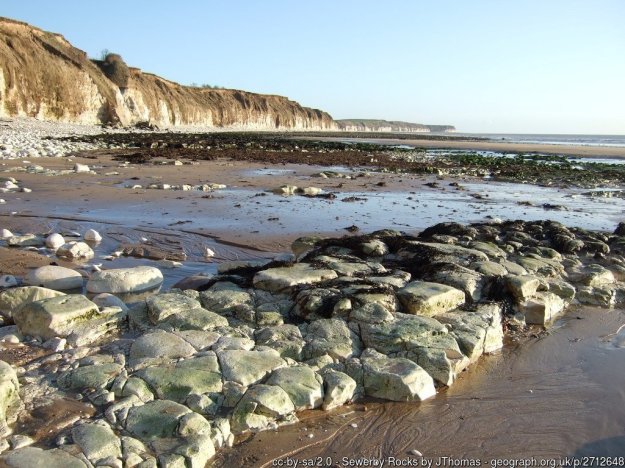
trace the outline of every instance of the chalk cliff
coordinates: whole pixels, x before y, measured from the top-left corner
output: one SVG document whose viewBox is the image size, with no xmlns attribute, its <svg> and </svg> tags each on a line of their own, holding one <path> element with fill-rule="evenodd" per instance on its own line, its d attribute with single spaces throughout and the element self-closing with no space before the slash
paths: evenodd
<svg viewBox="0 0 625 468">
<path fill-rule="evenodd" d="M 61 35 L 44 31 L 28 24 L 0 17 L 0 116 L 29 116 L 41 119 L 90 124 L 105 123 L 118 123 L 125 125 L 148 121 L 161 127 L 180 126 L 201 126 L 237 128 L 253 130 L 337 130 L 338 126 L 326 112 L 302 106 L 282 96 L 257 94 L 238 90 L 187 87 L 131 67 L 126 87 L 120 88 L 103 73 L 97 62 L 90 60 L 84 52 L 74 47 Z"/>
<path fill-rule="evenodd" d="M 454 132 L 456 127 L 449 125 L 430 125 L 398 121 L 393 121 L 366 119 L 346 119 L 346 120 L 336 120 L 340 130 L 355 132 L 405 132 L 412 133 L 435 132 Z"/>
</svg>

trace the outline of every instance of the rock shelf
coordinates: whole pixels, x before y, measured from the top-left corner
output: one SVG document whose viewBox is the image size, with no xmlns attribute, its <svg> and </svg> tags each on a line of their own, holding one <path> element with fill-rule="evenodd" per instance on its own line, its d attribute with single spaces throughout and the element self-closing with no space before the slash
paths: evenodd
<svg viewBox="0 0 625 468">
<path fill-rule="evenodd" d="M 625 225 L 619 225 L 614 234 L 573 229 L 552 221 L 514 222 L 465 225 L 450 223 L 435 224 L 416 237 L 390 230 L 340 238 L 302 238 L 293 243 L 294 256 L 284 255 L 273 261 L 222 263 L 218 274 L 203 281 L 198 289 L 185 289 L 189 282 L 126 305 L 110 293 L 159 288 L 163 274 L 152 266 L 94 272 L 86 284 L 87 296 L 78 291 L 58 291 L 79 278 L 69 269 L 54 266 L 27 276 L 29 286 L 10 287 L 0 293 L 0 312 L 4 326 L 0 327 L 0 430 L 5 436 L 0 461 L 7 466 L 37 466 L 45 460 L 53 466 L 203 466 L 220 448 L 232 445 L 238 435 L 265 430 L 296 421 L 298 411 L 313 409 L 327 410 L 365 398 L 416 402 L 431 398 L 455 382 L 461 372 L 482 356 L 502 349 L 506 335 L 514 337 L 533 327 L 547 327 L 572 304 L 581 303 L 609 308 L 625 302 Z M 54 425 L 44 420 L 47 436 L 37 436 L 22 424 L 26 414 L 63 400 L 77 401 L 87 409 Z"/>
</svg>

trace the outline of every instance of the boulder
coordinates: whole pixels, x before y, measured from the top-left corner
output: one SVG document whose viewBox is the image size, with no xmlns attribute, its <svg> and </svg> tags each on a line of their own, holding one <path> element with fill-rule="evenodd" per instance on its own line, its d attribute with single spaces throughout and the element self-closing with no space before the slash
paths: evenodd
<svg viewBox="0 0 625 468">
<path fill-rule="evenodd" d="M 464 304 L 465 300 L 465 293 L 462 291 L 453 287 L 442 284 L 422 281 L 414 281 L 398 291 L 397 296 L 407 312 L 416 315 L 431 316 L 452 310 Z"/>
<path fill-rule="evenodd" d="M 516 301 L 523 301 L 533 296 L 537 291 L 540 284 L 540 279 L 532 275 L 511 275 L 513 274 L 505 276 L 505 286 L 508 291 Z"/>
<path fill-rule="evenodd" d="M 316 269 L 312 266 L 306 263 L 301 263 L 290 267 L 272 268 L 258 272 L 253 279 L 254 286 L 260 289 L 275 292 L 283 291 L 298 285 L 306 285 L 318 283 L 323 281 L 337 278 L 337 274 L 334 270 L 326 269 Z"/>
<path fill-rule="evenodd" d="M 89 245 L 84 242 L 72 241 L 63 245 L 57 249 L 56 254 L 57 256 L 73 260 L 81 259 L 86 260 L 93 258 L 95 254 Z"/>
<path fill-rule="evenodd" d="M 87 468 L 87 464 L 78 458 L 65 451 L 60 449 L 44 450 L 40 448 L 32 447 L 25 447 L 19 449 L 10 451 L 0 456 L 0 465 L 10 468 Z"/>
<path fill-rule="evenodd" d="M 100 314 L 99 308 L 84 296 L 80 295 L 63 295 L 25 304 L 14 314 L 14 319 L 19 331 L 23 334 L 38 337 L 46 340 L 55 337 L 67 337 L 74 333 L 78 325 L 85 325 L 97 318 Z"/>
<path fill-rule="evenodd" d="M 186 341 L 175 334 L 163 331 L 154 331 L 154 332 L 143 335 L 136 339 L 133 343 L 130 349 L 130 360 L 152 359 L 156 358 L 173 359 L 188 357 L 196 353 L 195 349 Z"/>
<path fill-rule="evenodd" d="M 44 299 L 62 296 L 66 294 L 50 289 L 33 286 L 27 286 L 25 287 L 21 287 L 9 289 L 0 293 L 0 315 L 6 318 L 12 318 L 13 316 L 23 305 Z"/>
<path fill-rule="evenodd" d="M 4 437 L 10 433 L 7 420 L 8 412 L 18 404 L 20 400 L 19 391 L 19 384 L 17 375 L 13 367 L 4 361 L 0 361 L 0 437 Z"/>
<path fill-rule="evenodd" d="M 87 291 L 93 293 L 101 293 L 105 292 L 112 293 L 118 293 L 139 292 L 152 289 L 161 285 L 163 281 L 163 276 L 160 270 L 154 267 L 144 266 L 138 266 L 140 267 L 105 270 L 93 273 L 87 284 Z"/>
<path fill-rule="evenodd" d="M 134 375 L 144 380 L 159 398 L 184 403 L 188 396 L 192 394 L 201 394 L 213 392 L 221 392 L 222 388 L 222 382 L 220 373 L 201 369 L 179 366 L 168 366 L 166 367 L 155 366 L 142 369 Z"/>
<path fill-rule="evenodd" d="M 98 364 L 88 365 L 79 367 L 61 374 L 57 380 L 59 387 L 63 389 L 78 391 L 78 392 L 104 389 L 108 388 L 123 369 L 122 365 L 115 363 L 110 362 Z"/>
<path fill-rule="evenodd" d="M 238 434 L 250 431 L 260 431 L 276 426 L 294 412 L 295 408 L 288 394 L 281 388 L 277 386 L 267 385 L 256 385 L 249 388 L 235 407 L 231 420 L 232 432 Z"/>
<path fill-rule="evenodd" d="M 373 350 L 369 349 L 362 353 L 361 360 L 363 367 L 363 379 L 365 394 L 369 396 L 394 401 L 421 401 L 434 396 L 436 392 L 433 379 L 427 372 L 410 360 L 401 358 L 390 358 Z"/>
<path fill-rule="evenodd" d="M 551 321 L 564 311 L 565 304 L 562 298 L 551 292 L 538 292 L 532 297 L 524 301 L 517 306 L 519 310 L 525 317 L 526 323 L 533 324 L 544 325 Z"/>
<path fill-rule="evenodd" d="M 78 289 L 82 288 L 83 282 L 83 278 L 81 274 L 74 270 L 59 266 L 50 265 L 40 267 L 30 271 L 24 279 L 24 283 L 28 285 L 38 286 L 56 290 L 63 290 Z"/>
<path fill-rule="evenodd" d="M 323 373 L 324 391 L 324 397 L 322 407 L 323 410 L 330 410 L 345 404 L 353 399 L 357 385 L 356 381 L 348 375 L 342 372 L 333 370 L 329 370 Z"/>
<path fill-rule="evenodd" d="M 99 422 L 81 424 L 74 427 L 71 431 L 73 442 L 79 446 L 81 450 L 88 459 L 93 462 L 110 457 L 115 458 L 122 458 L 121 441 L 106 422 L 98 421 Z"/>
<path fill-rule="evenodd" d="M 501 307 L 497 304 L 485 304 L 479 306 L 475 312 L 459 311 L 453 311 L 437 316 L 437 319 L 442 323 L 446 324 L 450 330 L 450 334 L 456 338 L 462 352 L 474 363 L 482 354 L 488 354 L 496 351 L 502 348 L 504 335 L 502 324 Z"/>
<path fill-rule="evenodd" d="M 130 408 L 125 423 L 125 427 L 131 434 L 143 440 L 154 440 L 160 438 L 174 437 L 177 433 L 178 427 L 182 418 L 192 412 L 187 407 L 175 402 L 167 400 L 155 400 L 148 402 L 144 405 Z"/>
<path fill-rule="evenodd" d="M 112 294 L 108 293 L 102 293 L 93 297 L 92 300 L 100 309 L 111 307 L 119 307 L 123 311 L 127 311 L 128 307 L 123 301 L 116 296 Z"/>
<path fill-rule="evenodd" d="M 275 369 L 286 366 L 285 362 L 276 351 L 270 351 L 224 350 L 219 352 L 218 356 L 224 378 L 224 380 L 231 381 L 247 386 L 260 381 Z"/>
<path fill-rule="evenodd" d="M 482 297 L 483 290 L 487 282 L 483 275 L 473 270 L 454 264 L 437 264 L 433 269 L 421 278 L 424 280 L 447 285 L 462 290 L 465 294 L 465 298 L 467 302 L 478 302 Z"/>
<path fill-rule="evenodd" d="M 44 239 L 41 237 L 34 234 L 27 234 L 23 235 L 13 236 L 7 239 L 7 244 L 12 247 L 40 247 L 44 245 Z"/>
<path fill-rule="evenodd" d="M 269 385 L 275 385 L 283 389 L 289 396 L 297 412 L 307 409 L 313 409 L 321 406 L 323 399 L 323 381 L 321 377 L 308 367 L 304 366 L 296 366 L 294 367 L 279 368 L 273 371 L 266 383 Z"/>
<path fill-rule="evenodd" d="M 275 350 L 284 358 L 288 357 L 297 360 L 301 360 L 301 352 L 305 343 L 302 337 L 301 332 L 297 326 L 289 324 L 283 324 L 274 326 L 262 328 L 255 332 L 256 345 L 269 347 Z"/>
<path fill-rule="evenodd" d="M 216 313 L 224 315 L 232 315 L 244 310 L 250 310 L 254 308 L 254 300 L 250 294 L 238 286 L 230 282 L 224 281 L 216 283 L 207 290 L 200 293 L 200 301 L 205 308 Z"/>
<path fill-rule="evenodd" d="M 306 344 L 302 352 L 303 359 L 311 359 L 325 355 L 328 355 L 334 359 L 343 360 L 360 354 L 362 347 L 360 340 L 356 334 L 348 328 L 346 322 L 340 319 L 319 319 L 309 324 L 307 328 L 305 338 Z"/>
</svg>

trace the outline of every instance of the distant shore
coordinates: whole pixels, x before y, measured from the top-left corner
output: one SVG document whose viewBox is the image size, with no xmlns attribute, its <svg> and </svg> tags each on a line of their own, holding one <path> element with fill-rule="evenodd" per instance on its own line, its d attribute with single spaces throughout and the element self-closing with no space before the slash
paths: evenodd
<svg viewBox="0 0 625 468">
<path fill-rule="evenodd" d="M 417 148 L 486 151 L 491 151 L 517 153 L 536 153 L 595 158 L 604 158 L 625 159 L 625 147 L 592 146 L 574 145 L 520 143 L 516 143 L 487 140 L 466 140 L 461 137 L 442 140 L 423 139 L 418 137 L 412 139 L 376 138 L 368 138 L 364 136 L 360 138 L 346 138 L 339 135 L 330 137 L 299 137 L 297 138 L 312 140 L 369 143 L 388 145 L 408 145 Z"/>
</svg>

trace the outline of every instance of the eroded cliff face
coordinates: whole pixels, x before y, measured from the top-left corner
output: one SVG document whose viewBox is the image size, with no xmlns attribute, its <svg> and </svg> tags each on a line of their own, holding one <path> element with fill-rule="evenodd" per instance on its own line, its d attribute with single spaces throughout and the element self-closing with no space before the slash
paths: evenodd
<svg viewBox="0 0 625 468">
<path fill-rule="evenodd" d="M 87 57 L 86 53 L 74 47 L 59 34 L 50 33 L 20 22 L 0 17 L 0 116 L 28 116 L 42 119 L 90 124 L 107 123 L 120 123 L 128 126 L 145 120 L 162 127 L 179 126 L 197 126 L 224 127 L 259 130 L 337 130 L 337 125 L 328 113 L 304 107 L 282 96 L 264 95 L 235 90 L 187 87 L 132 68 L 127 88 L 120 89 L 104 75 L 98 66 Z"/>
<path fill-rule="evenodd" d="M 454 132 L 456 127 L 449 125 L 430 125 L 398 121 L 392 121 L 368 119 L 346 119 L 336 121 L 340 130 L 352 132 L 402 132 L 411 133 L 444 132 Z"/>
</svg>

